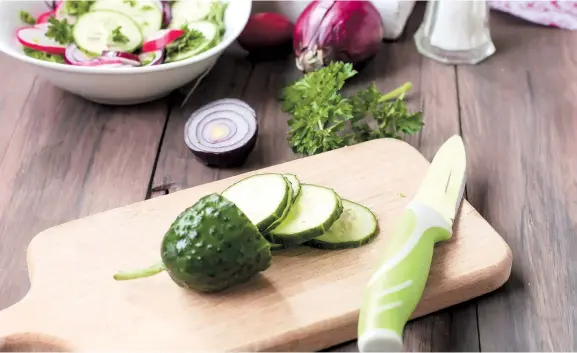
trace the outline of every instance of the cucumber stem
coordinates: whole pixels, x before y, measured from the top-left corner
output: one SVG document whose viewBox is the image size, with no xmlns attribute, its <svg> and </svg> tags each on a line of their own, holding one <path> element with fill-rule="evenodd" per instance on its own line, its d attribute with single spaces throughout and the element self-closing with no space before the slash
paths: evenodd
<svg viewBox="0 0 577 353">
<path fill-rule="evenodd" d="M 122 271 L 117 273 L 113 276 L 115 280 L 129 280 L 153 276 L 157 274 L 166 270 L 165 266 L 161 261 L 146 268 L 129 271 Z"/>
<path fill-rule="evenodd" d="M 412 89 L 412 84 L 411 82 L 407 82 L 402 85 L 385 94 L 380 98 L 379 97 L 379 102 L 383 102 L 389 100 L 395 99 L 403 95 Z"/>
</svg>

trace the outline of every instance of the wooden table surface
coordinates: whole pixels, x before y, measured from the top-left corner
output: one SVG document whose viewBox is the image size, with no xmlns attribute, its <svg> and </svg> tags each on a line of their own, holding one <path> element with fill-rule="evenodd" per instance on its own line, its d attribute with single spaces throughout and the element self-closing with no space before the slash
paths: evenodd
<svg viewBox="0 0 577 353">
<path fill-rule="evenodd" d="M 424 110 L 425 126 L 421 133 L 408 139 L 430 160 L 443 141 L 456 132 L 463 136 L 468 154 L 467 199 L 491 224 L 511 246 L 514 258 L 511 278 L 505 286 L 491 294 L 411 322 L 406 329 L 406 351 L 577 351 L 577 261 L 571 259 L 577 252 L 577 141 L 577 96 L 577 33 L 535 26 L 501 13 L 492 13 L 491 26 L 497 53 L 479 66 L 445 66 L 420 56 L 411 39 L 423 13 L 415 12 L 401 41 L 384 45 L 382 52 L 362 76 L 376 81 L 379 88 L 388 90 L 408 80 L 416 87 L 410 98 L 410 107 Z M 91 103 L 56 88 L 36 76 L 32 69 L 3 55 L 0 59 L 0 181 L 0 310 L 23 298 L 29 287 L 25 258 L 27 244 L 37 232 L 64 222 L 173 191 L 297 158 L 286 144 L 287 117 L 280 112 L 276 96 L 280 89 L 299 76 L 292 60 L 254 64 L 238 57 L 223 57 L 182 110 L 179 96 L 134 107 L 107 107 Z M 226 96 L 243 98 L 256 109 L 262 127 L 257 145 L 245 167 L 235 170 L 210 169 L 197 163 L 183 141 L 183 125 L 188 115 L 202 104 Z M 353 342 L 332 350 L 357 350 Z M 167 182 L 173 183 L 168 189 L 156 187 Z"/>
</svg>

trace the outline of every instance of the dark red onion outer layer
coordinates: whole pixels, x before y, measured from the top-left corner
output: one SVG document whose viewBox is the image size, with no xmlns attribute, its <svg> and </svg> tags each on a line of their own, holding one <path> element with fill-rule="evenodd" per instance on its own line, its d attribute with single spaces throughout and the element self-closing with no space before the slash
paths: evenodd
<svg viewBox="0 0 577 353">
<path fill-rule="evenodd" d="M 162 26 L 165 27 L 169 25 L 172 19 L 172 12 L 170 4 L 166 1 L 162 1 Z"/>
<path fill-rule="evenodd" d="M 56 1 L 52 0 L 45 0 L 45 4 L 52 10 L 55 10 L 56 6 Z"/>
<path fill-rule="evenodd" d="M 333 61 L 341 61 L 351 63 L 356 70 L 360 69 L 377 54 L 380 48 L 384 32 L 384 28 L 380 14 L 371 1 L 359 0 L 346 1 L 342 0 L 313 0 L 300 15 L 296 23 L 293 38 L 293 48 L 297 61 L 297 66 L 301 71 L 308 72 L 318 69 Z"/>
<path fill-rule="evenodd" d="M 195 111 L 189 118 L 185 124 L 185 142 L 197 160 L 201 163 L 209 167 L 226 168 L 238 168 L 244 164 L 255 147 L 258 138 L 259 128 L 258 120 L 254 114 L 254 109 L 249 105 L 242 101 L 234 99 L 228 99 L 224 99 L 215 101 L 204 106 Z M 218 115 L 220 111 L 230 111 L 243 116 L 248 120 L 253 121 L 254 132 L 248 140 L 231 148 L 219 151 L 209 149 L 205 150 L 195 147 L 191 140 L 197 138 L 197 130 L 192 131 L 191 126 L 201 113 L 205 119 L 210 115 Z"/>
</svg>

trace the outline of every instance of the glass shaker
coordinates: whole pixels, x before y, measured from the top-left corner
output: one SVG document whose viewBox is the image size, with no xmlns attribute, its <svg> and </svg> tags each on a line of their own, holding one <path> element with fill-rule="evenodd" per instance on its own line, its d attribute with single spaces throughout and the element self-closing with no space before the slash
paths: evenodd
<svg viewBox="0 0 577 353">
<path fill-rule="evenodd" d="M 447 64 L 476 64 L 490 56 L 496 51 L 489 31 L 489 3 L 484 0 L 429 0 L 423 21 L 415 35 L 414 40 L 418 50 L 422 55 Z"/>
</svg>

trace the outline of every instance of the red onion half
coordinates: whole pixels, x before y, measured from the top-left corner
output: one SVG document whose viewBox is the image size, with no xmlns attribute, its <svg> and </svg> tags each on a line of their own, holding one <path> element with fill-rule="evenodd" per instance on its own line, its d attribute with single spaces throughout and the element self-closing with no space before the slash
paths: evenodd
<svg viewBox="0 0 577 353">
<path fill-rule="evenodd" d="M 297 20 L 293 37 L 293 47 L 296 58 L 296 64 L 298 69 L 304 72 L 310 72 L 320 68 L 332 61 L 341 61 L 351 63 L 356 70 L 360 69 L 378 53 L 384 33 L 384 28 L 380 14 L 371 1 L 365 0 L 340 1 L 334 0 L 313 0 L 305 9 Z"/>
<path fill-rule="evenodd" d="M 184 139 L 186 144 L 200 162 L 211 167 L 227 168 L 238 167 L 244 164 L 255 146 L 258 133 L 258 121 L 253 108 L 243 101 L 233 98 L 224 98 L 205 105 L 197 110 L 190 116 L 185 125 Z"/>
</svg>

